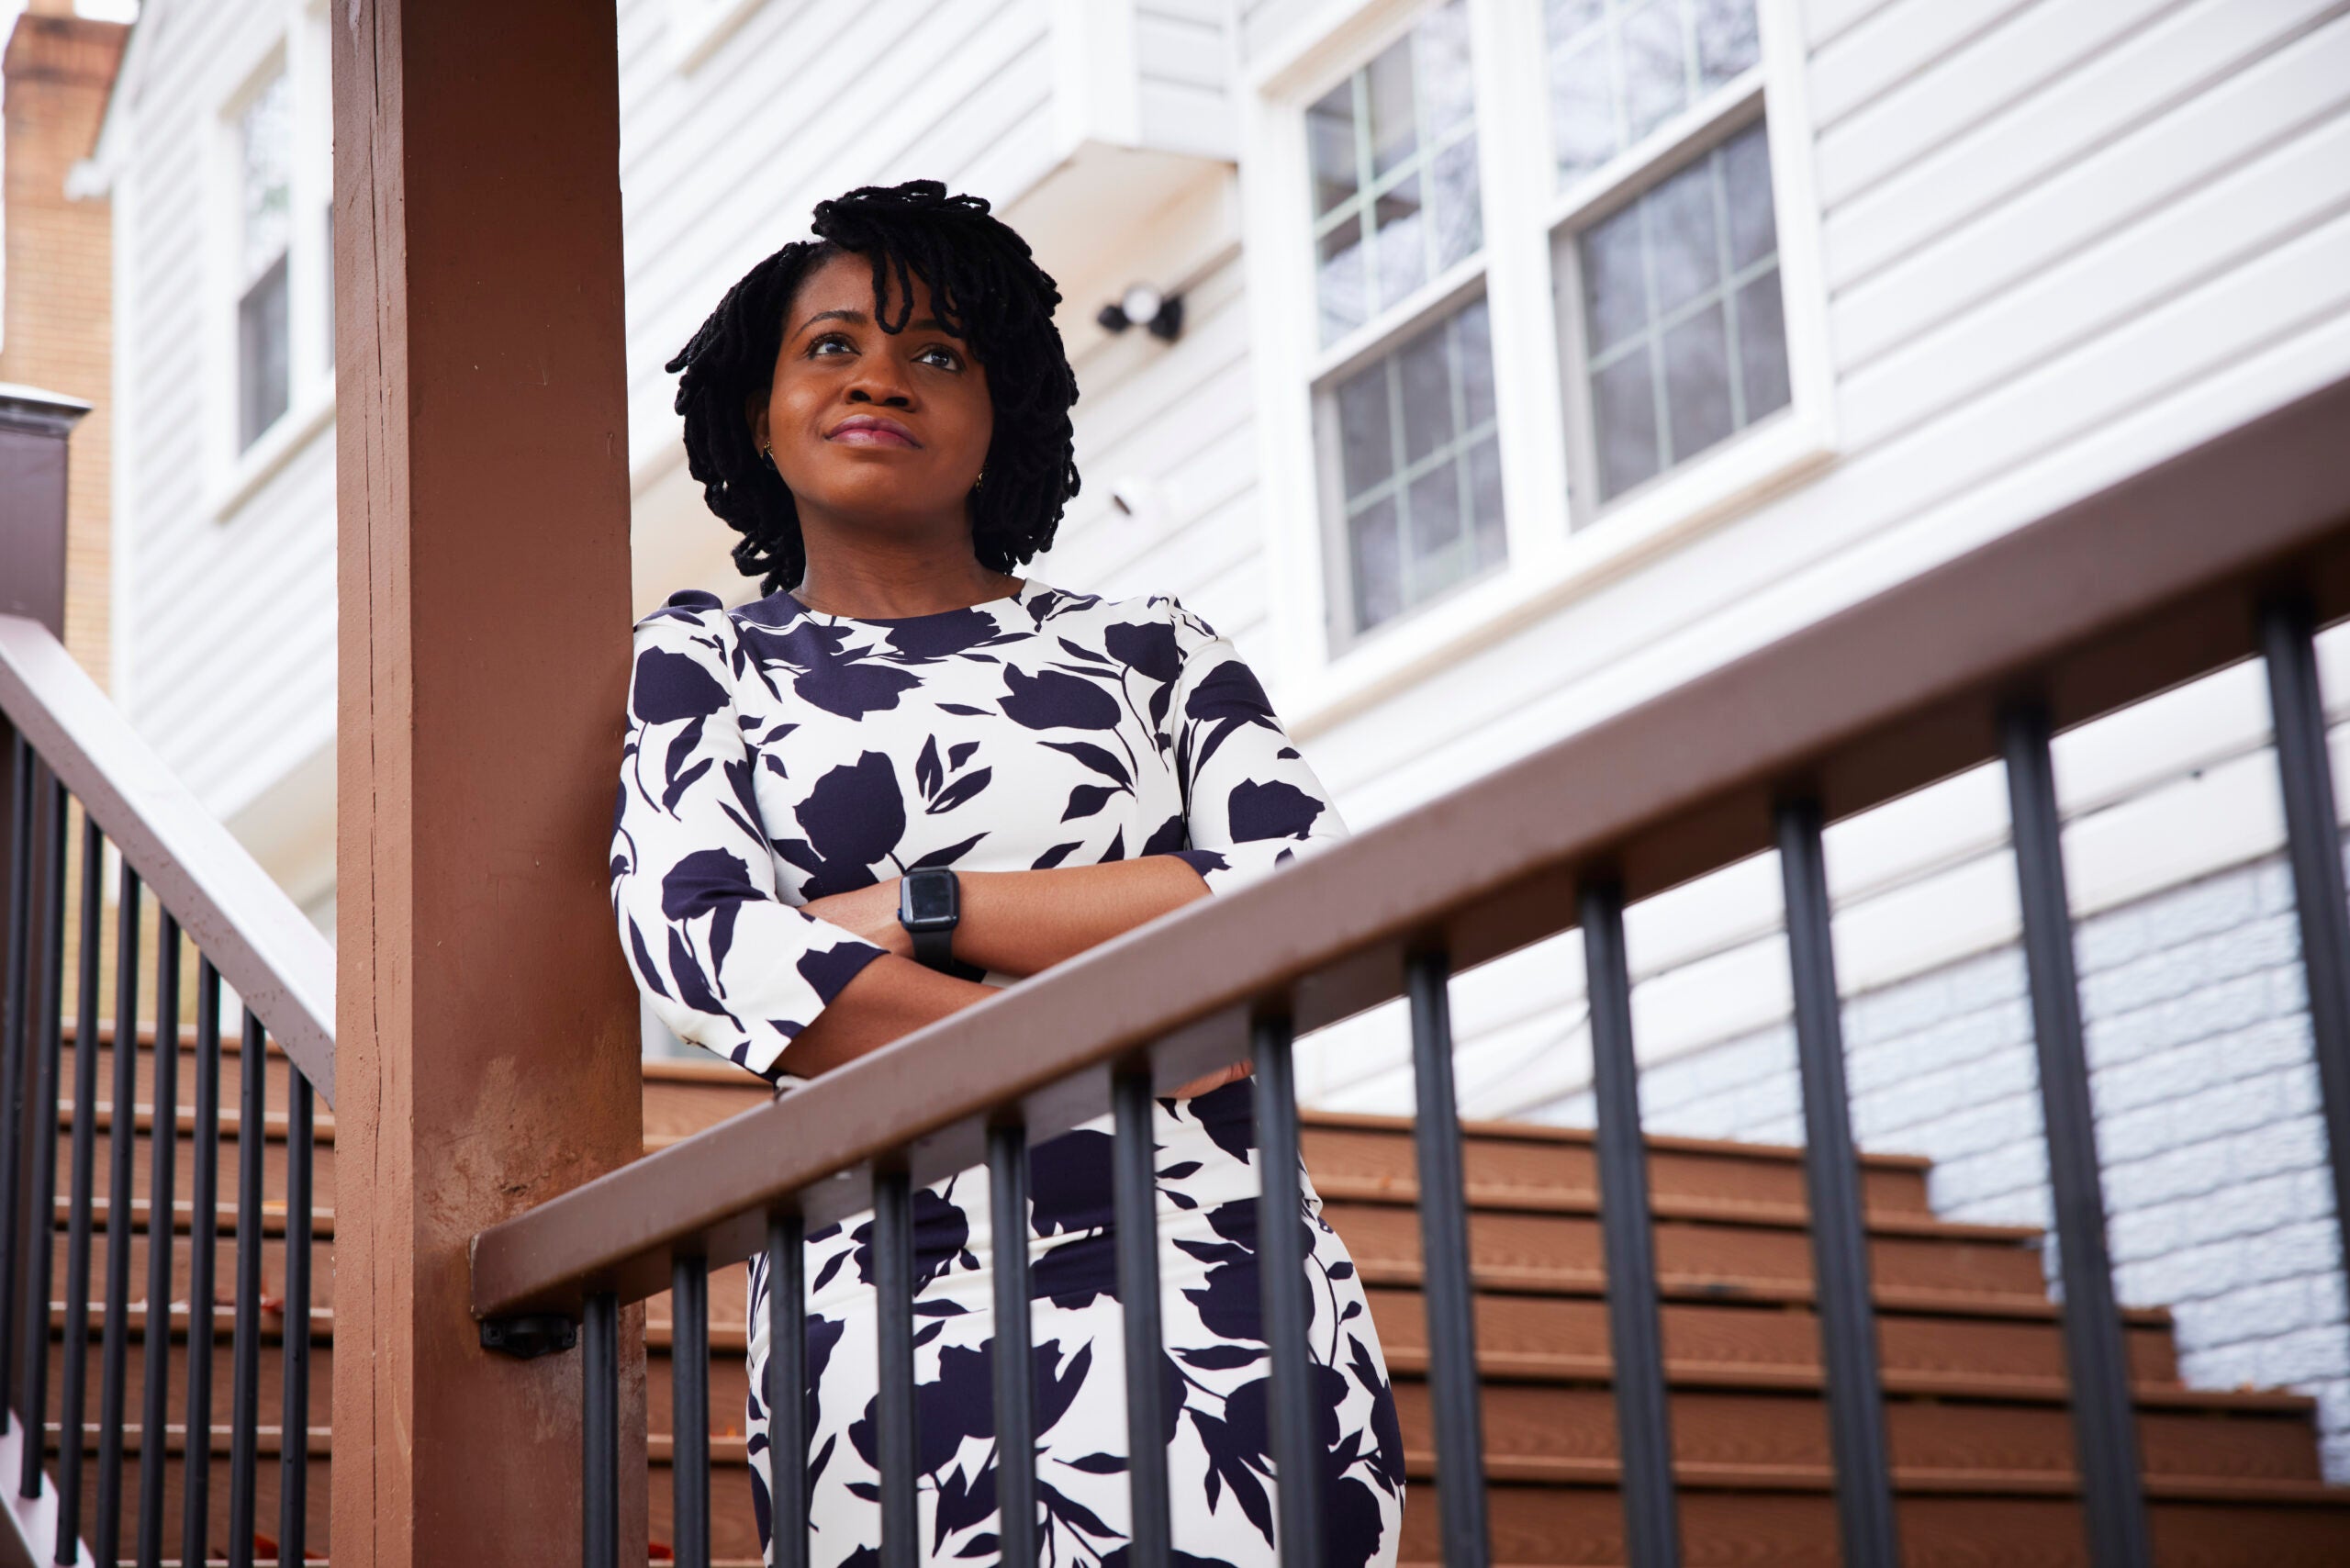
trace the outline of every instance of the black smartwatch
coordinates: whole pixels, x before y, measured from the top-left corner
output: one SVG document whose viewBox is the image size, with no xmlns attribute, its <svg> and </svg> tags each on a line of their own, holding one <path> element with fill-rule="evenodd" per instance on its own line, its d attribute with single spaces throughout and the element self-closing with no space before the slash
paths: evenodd
<svg viewBox="0 0 2350 1568">
<path fill-rule="evenodd" d="M 941 972 L 953 972 L 952 937 L 959 920 L 959 881 L 954 870 L 940 868 L 923 868 L 905 873 L 901 881 L 899 922 L 912 936 L 915 960 Z"/>
</svg>

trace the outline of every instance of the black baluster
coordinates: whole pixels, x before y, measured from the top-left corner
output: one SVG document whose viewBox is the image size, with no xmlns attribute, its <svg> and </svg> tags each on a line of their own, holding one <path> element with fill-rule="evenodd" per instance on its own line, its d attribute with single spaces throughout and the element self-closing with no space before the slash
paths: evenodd
<svg viewBox="0 0 2350 1568">
<path fill-rule="evenodd" d="M 806 1282 L 803 1220 L 796 1212 L 772 1216 L 768 1226 L 767 1270 L 768 1291 L 767 1356 L 763 1396 L 767 1406 L 773 1568 L 808 1568 L 809 1554 L 806 1472 L 809 1438 L 807 1418 Z"/>
<path fill-rule="evenodd" d="M 43 1427 L 47 1404 L 51 1274 L 55 1218 L 55 1175 L 58 1087 L 61 1079 L 69 802 L 62 784 L 50 780 L 43 812 L 46 841 L 42 958 L 43 980 L 38 1038 L 32 1058 L 28 1118 L 32 1151 L 27 1169 L 31 1196 L 26 1207 L 26 1251 L 28 1263 L 20 1305 L 24 1327 L 21 1384 L 28 1438 L 17 1479 L 18 1495 L 28 1500 L 39 1498 L 45 1484 Z"/>
<path fill-rule="evenodd" d="M 288 1080 L 287 1186 L 284 1276 L 283 1381 L 279 1560 L 282 1564 L 301 1564 L 307 1538 L 308 1395 L 310 1345 L 310 1258 L 313 1237 L 312 1188 L 314 1097 L 309 1081 L 289 1060 Z"/>
<path fill-rule="evenodd" d="M 2315 619 L 2306 600 L 2288 599 L 2265 607 L 2261 627 L 2299 919 L 2301 955 L 2343 1257 L 2350 1260 L 2350 899 L 2345 898 L 2343 850 L 2322 690 L 2313 646 Z"/>
<path fill-rule="evenodd" d="M 22 1082 L 32 980 L 30 924 L 33 917 L 36 800 L 39 788 L 33 752 L 20 733 L 12 736 L 7 936 L 4 1006 L 0 1006 L 0 1430 L 11 1417 L 16 1295 L 20 1259 L 17 1201 L 25 1109 Z M 19 1436 L 38 1450 L 42 1444 L 39 1436 L 20 1429 Z"/>
<path fill-rule="evenodd" d="M 2064 1292 L 2063 1320 L 2084 1512 L 2093 1560 L 2101 1568 L 2139 1568 L 2152 1560 L 2123 1331 L 2113 1292 L 2098 1158 L 2083 1036 L 2046 709 L 2033 703 L 2020 703 L 2001 718 L 2043 1119 Z"/>
<path fill-rule="evenodd" d="M 209 959 L 198 954 L 191 1196 L 192 1208 L 186 1405 L 181 1562 L 200 1563 L 207 1558 L 209 1464 L 212 1435 L 212 1362 L 216 1331 L 215 1279 L 217 1244 L 220 985 Z"/>
<path fill-rule="evenodd" d="M 1637 1064 L 1629 1010 L 1629 983 L 1620 887 L 1604 880 L 1584 888 L 1581 902 L 1585 948 L 1595 1113 L 1595 1138 L 1618 1431 L 1622 1493 L 1628 1561 L 1636 1568 L 1676 1568 L 1681 1560 L 1669 1405 L 1664 1368 L 1645 1143 L 1641 1129 Z"/>
<path fill-rule="evenodd" d="M 1029 1251 L 1031 1233 L 1028 1151 L 1024 1126 L 1010 1122 L 990 1126 L 989 1134 L 991 1242 L 995 1316 L 992 1371 L 998 1458 L 997 1489 L 1000 1515 L 1000 1559 L 1003 1564 L 1035 1568 L 1038 1551 Z"/>
<path fill-rule="evenodd" d="M 881 1568 L 913 1568 L 920 1559 L 916 1466 L 919 1455 L 918 1416 L 912 1338 L 913 1256 L 909 1176 L 901 1170 L 876 1174 L 871 1240 L 877 1303 L 877 1455 L 881 1497 Z"/>
<path fill-rule="evenodd" d="M 1258 1230 L 1261 1303 L 1270 1360 L 1269 1409 L 1276 1487 L 1277 1545 L 1283 1568 L 1319 1568 L 1324 1560 L 1318 1410 L 1314 1386 L 1306 1268 L 1310 1241 L 1303 1216 L 1302 1169 L 1290 1023 L 1286 1018 L 1263 1017 L 1252 1024 L 1256 1135 L 1261 1175 Z"/>
<path fill-rule="evenodd" d="M 1407 970 L 1416 1081 L 1415 1136 L 1424 1280 L 1444 1560 L 1450 1568 L 1480 1568 L 1490 1561 L 1478 1366 L 1476 1361 L 1471 1253 L 1461 1134 L 1454 1092 L 1447 955 L 1428 952 L 1413 958 Z"/>
<path fill-rule="evenodd" d="M 708 1260 L 701 1257 L 679 1257 L 673 1260 L 672 1321 L 673 1449 L 674 1550 L 677 1568 L 710 1568 L 710 1546 Z"/>
<path fill-rule="evenodd" d="M 1164 1354 L 1160 1316 L 1157 1219 L 1155 1103 L 1147 1067 L 1122 1071 L 1113 1078 L 1113 1210 L 1117 1274 L 1124 1321 L 1132 1531 L 1128 1568 L 1169 1568 L 1171 1558 L 1169 1495 L 1166 1461 L 1169 1417 L 1163 1382 Z"/>
<path fill-rule="evenodd" d="M 69 1192 L 68 1246 L 58 1488 L 61 1524 L 57 1539 L 58 1563 L 69 1568 L 78 1557 L 86 1372 L 97 1064 L 97 1001 L 101 956 L 104 838 L 84 809 L 82 839 L 74 1088 Z"/>
<path fill-rule="evenodd" d="M 154 1048 L 151 1098 L 153 1107 L 147 1226 L 149 1262 L 143 1358 L 137 1557 L 140 1568 L 159 1568 L 162 1558 L 164 1489 L 167 1459 L 168 1387 L 175 1188 L 179 1001 L 180 929 L 171 912 L 159 908 Z"/>
<path fill-rule="evenodd" d="M 121 861 L 118 890 L 115 1021 L 113 1036 L 106 1290 L 103 1323 L 99 1450 L 93 1552 L 101 1568 L 110 1568 L 119 1561 L 121 1495 L 135 1162 L 139 989 L 138 965 L 142 896 L 140 879 L 126 857 Z"/>
<path fill-rule="evenodd" d="M 1781 806 L 1777 821 L 1806 1134 L 1805 1160 L 1822 1360 L 1844 1562 L 1892 1566 L 1899 1562 L 1860 1166 L 1852 1131 L 1819 811 L 1815 801 L 1798 801 Z"/>
<path fill-rule="evenodd" d="M 263 1193 L 267 1064 L 266 1037 L 261 1022 L 249 1007 L 244 1011 L 241 1068 L 239 1181 L 236 1222 L 237 1243 L 232 1349 L 232 1393 L 228 1559 L 230 1568 L 252 1568 L 254 1551 L 260 1316 L 263 1223 Z"/>
<path fill-rule="evenodd" d="M 583 1376 L 583 1568 L 619 1568 L 619 1429 L 618 1296 L 612 1293 L 590 1294 L 584 1302 L 580 1338 Z"/>
</svg>

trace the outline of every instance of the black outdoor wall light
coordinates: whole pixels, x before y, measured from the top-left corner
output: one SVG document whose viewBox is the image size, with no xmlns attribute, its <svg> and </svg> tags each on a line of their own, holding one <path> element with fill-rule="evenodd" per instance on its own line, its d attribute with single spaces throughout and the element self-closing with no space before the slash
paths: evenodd
<svg viewBox="0 0 2350 1568">
<path fill-rule="evenodd" d="M 1130 286 L 1118 300 L 1103 306 L 1095 318 L 1099 325 L 1114 335 L 1138 325 L 1161 341 L 1172 342 L 1181 333 L 1183 319 L 1183 300 L 1181 296 L 1164 297 L 1157 287 L 1139 283 Z"/>
</svg>

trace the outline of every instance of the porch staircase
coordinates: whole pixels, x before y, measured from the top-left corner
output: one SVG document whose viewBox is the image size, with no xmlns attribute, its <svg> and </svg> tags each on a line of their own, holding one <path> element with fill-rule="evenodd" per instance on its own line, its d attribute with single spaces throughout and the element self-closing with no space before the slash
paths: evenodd
<svg viewBox="0 0 2350 1568">
<path fill-rule="evenodd" d="M 1900 1525 L 1909 1566 L 2084 1563 L 2057 1316 L 2045 1293 L 2034 1230 L 1938 1221 L 1928 1207 L 1925 1160 L 1874 1154 L 1864 1170 Z M 1839 1561 L 1798 1150 L 1658 1137 L 1650 1146 L 1685 1561 L 1771 1568 Z M 1515 1124 L 1473 1124 L 1466 1144 L 1494 1562 L 1505 1564 L 1623 1562 L 1592 1146 L 1585 1133 Z M 2128 1318 L 2157 1561 L 2168 1568 L 2310 1568 L 2350 1562 L 2350 1491 L 2322 1484 L 2310 1399 L 2277 1392 L 2189 1390 L 2179 1383 L 2166 1311 L 2139 1307 Z M 1401 1554 L 1407 1564 L 1438 1558 L 1409 1123 L 1374 1116 L 1308 1115 L 1305 1153 L 1329 1217 L 1357 1257 L 1395 1381 L 1410 1481 Z M 735 1264 L 711 1282 L 713 1550 L 719 1562 L 756 1562 L 742 1428 L 745 1385 L 743 1268 Z M 317 1126 L 314 1335 L 307 1454 L 312 1560 L 323 1560 L 330 1513 L 328 1444 L 333 1350 L 333 1119 L 322 1114 Z M 268 1186 L 255 1557 L 271 1560 L 285 1434 L 278 1428 L 285 1125 L 274 1113 L 264 1129 Z M 644 1070 L 647 1146 L 673 1141 L 761 1102 L 765 1088 L 723 1064 L 653 1062 Z M 209 1538 L 218 1562 L 227 1542 L 232 1207 L 221 1204 L 215 1361 Z M 657 1562 L 669 1537 L 670 1322 L 665 1295 L 649 1303 L 650 1510 Z M 147 1248 L 162 1227 L 144 1207 L 150 1112 L 140 1105 L 134 1190 L 133 1297 L 144 1295 Z M 242 1056 L 230 1040 L 222 1054 L 222 1195 L 232 1198 Z M 49 1465 L 54 1474 L 65 1233 L 62 1204 L 54 1240 Z M 93 1312 L 82 1534 L 89 1540 L 95 1518 L 97 1333 Z M 171 1245 L 183 1301 L 188 1263 L 190 1140 L 185 1137 Z M 134 1307 L 125 1398 L 135 1414 L 141 1397 L 143 1318 Z M 184 1305 L 170 1324 L 174 1412 L 190 1349 Z M 135 1541 L 136 1442 L 123 1484 L 125 1556 Z M 273 1051 L 265 1065 L 272 1106 L 283 1104 L 285 1062 Z M 93 1303 L 105 1300 L 103 1231 L 93 1245 Z M 181 1498 L 173 1466 L 165 1535 L 176 1541 Z M 62 1179 L 73 1110 L 67 1105 L 58 1148 Z M 97 1127 L 106 1133 L 114 1112 L 101 1087 Z"/>
</svg>

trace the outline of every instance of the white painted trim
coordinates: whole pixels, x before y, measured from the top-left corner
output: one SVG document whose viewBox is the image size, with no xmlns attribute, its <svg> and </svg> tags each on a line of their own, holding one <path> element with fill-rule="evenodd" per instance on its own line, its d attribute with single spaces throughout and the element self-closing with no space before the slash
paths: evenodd
<svg viewBox="0 0 2350 1568">
<path fill-rule="evenodd" d="M 140 362 L 134 291 L 138 273 L 133 262 L 140 195 L 136 178 L 113 177 L 107 183 L 110 281 L 108 581 L 108 695 L 118 710 L 129 713 L 135 683 L 134 637 L 135 596 L 132 589 L 138 558 L 133 455 L 137 440 L 134 379 Z M 127 129 L 116 144 L 126 158 L 135 146 Z"/>
<path fill-rule="evenodd" d="M 29 1500 L 22 1497 L 13 1481 L 6 1487 L 6 1501 L 12 1528 L 18 1540 L 32 1549 L 37 1561 L 45 1564 L 54 1562 L 54 1545 L 57 1539 L 60 1499 L 55 1485 L 42 1470 L 39 1496 Z M 0 1415 L 0 1468 L 12 1476 L 22 1473 L 26 1430 L 10 1412 Z M 85 1544 L 75 1540 L 74 1568 L 95 1568 L 94 1562 Z"/>
<path fill-rule="evenodd" d="M 226 524 L 297 455 L 308 449 L 315 439 L 331 431 L 336 405 L 334 378 L 330 371 L 322 380 L 313 382 L 303 402 L 292 406 L 238 457 L 204 504 L 203 510 L 216 523 Z"/>
<path fill-rule="evenodd" d="M 1053 76 L 1052 112 L 1055 163 L 1072 157 L 1089 140 L 1116 147 L 1140 146 L 1142 137 L 1136 0 L 1051 0 L 1049 42 Z"/>
</svg>

